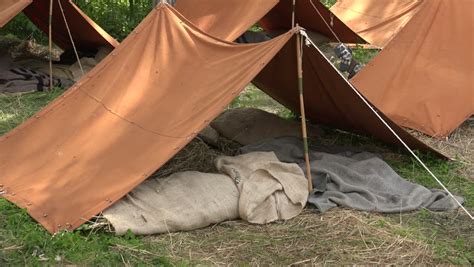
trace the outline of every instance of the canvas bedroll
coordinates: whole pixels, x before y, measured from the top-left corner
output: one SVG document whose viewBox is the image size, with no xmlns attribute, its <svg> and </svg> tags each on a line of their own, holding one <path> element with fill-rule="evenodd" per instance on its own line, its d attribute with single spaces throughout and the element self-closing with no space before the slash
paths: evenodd
<svg viewBox="0 0 474 267">
<path fill-rule="evenodd" d="M 61 1 L 62 6 L 70 29 L 73 34 L 74 43 L 79 51 L 86 52 L 97 52 L 97 48 L 104 47 L 114 48 L 119 44 L 115 39 L 106 32 L 84 13 L 70 0 L 54 0 L 52 22 L 52 39 L 58 46 L 65 50 L 73 47 L 69 37 L 64 19 L 62 15 L 58 1 Z M 49 19 L 49 7 L 50 1 L 40 0 L 0 0 L 0 27 L 2 27 L 22 11 L 42 32 L 48 33 Z"/>
<path fill-rule="evenodd" d="M 379 55 L 374 58 L 365 68 L 352 79 L 352 83 L 377 107 L 398 124 L 439 138 L 448 136 L 467 119 L 474 114 L 474 5 L 474 0 L 425 0 L 420 2 L 419 10 L 415 15 L 392 40 Z"/>
<path fill-rule="evenodd" d="M 297 58 L 292 58 L 296 29 L 264 43 L 240 45 L 219 40 L 203 32 L 167 5 L 158 5 L 118 48 L 69 90 L 27 121 L 0 139 L 0 191 L 4 197 L 23 208 L 49 231 L 73 230 L 114 203 L 151 175 L 189 142 L 239 94 L 248 83 L 258 75 L 257 82 L 264 90 L 289 107 L 295 110 L 297 96 L 295 63 Z M 305 94 L 308 110 L 314 120 L 373 135 L 395 144 L 395 139 L 354 94 L 346 80 L 314 49 L 305 47 L 305 73 Z M 400 135 L 414 148 L 428 151 L 432 150 L 388 120 Z M 232 8 L 223 8 L 222 17 L 229 19 Z M 277 74 L 280 85 L 267 78 L 273 73 Z M 246 31 L 242 22 L 241 31 Z"/>
</svg>

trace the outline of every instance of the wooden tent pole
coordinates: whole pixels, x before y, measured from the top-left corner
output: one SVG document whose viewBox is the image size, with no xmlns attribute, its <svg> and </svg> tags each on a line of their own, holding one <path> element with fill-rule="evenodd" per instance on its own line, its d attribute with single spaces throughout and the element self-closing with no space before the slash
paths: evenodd
<svg viewBox="0 0 474 267">
<path fill-rule="evenodd" d="M 49 17 L 49 71 L 50 73 L 49 77 L 50 83 L 49 90 L 52 91 L 53 87 L 53 73 L 52 54 L 52 25 L 53 5 L 53 0 L 50 0 Z"/>
<path fill-rule="evenodd" d="M 297 38 L 296 42 L 297 60 L 297 68 L 298 86 L 300 106 L 301 120 L 303 141 L 304 145 L 304 154 L 306 166 L 306 174 L 308 181 L 308 188 L 309 192 L 312 192 L 313 188 L 312 182 L 311 169 L 309 157 L 309 148 L 307 134 L 307 129 L 305 111 L 304 103 L 303 84 L 303 78 L 302 55 L 302 51 L 301 40 L 302 36 L 299 32 L 296 37 Z M 298 24 L 296 24 L 296 27 L 299 28 Z"/>
</svg>

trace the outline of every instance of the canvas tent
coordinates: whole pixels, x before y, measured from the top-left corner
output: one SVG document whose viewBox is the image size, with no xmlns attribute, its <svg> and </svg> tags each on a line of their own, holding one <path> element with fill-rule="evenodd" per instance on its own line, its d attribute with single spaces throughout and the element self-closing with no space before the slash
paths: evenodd
<svg viewBox="0 0 474 267">
<path fill-rule="evenodd" d="M 295 10 L 295 22 L 299 23 L 299 25 L 310 31 L 318 32 L 328 37 L 334 41 L 338 41 L 337 38 L 346 43 L 366 43 L 366 41 L 357 34 L 340 20 L 318 0 L 305 0 L 301 1 L 296 1 Z M 293 0 L 281 0 L 268 14 L 260 20 L 260 24 L 264 29 L 268 31 L 287 30 L 291 28 L 292 22 L 292 10 Z M 326 23 L 332 28 L 330 30 L 326 25 Z M 336 33 L 337 37 L 333 34 Z"/>
<path fill-rule="evenodd" d="M 293 63 L 287 61 L 287 45 L 294 45 L 296 29 L 291 30 L 272 40 L 257 44 L 240 45 L 217 39 L 200 30 L 168 5 L 159 5 L 125 40 L 117 49 L 67 92 L 30 119 L 0 139 L 0 195 L 24 208 L 51 232 L 74 229 L 118 200 L 152 174 L 189 142 L 225 108 L 239 92 L 267 66 L 257 80 L 279 100 L 291 107 L 297 94 L 296 83 L 292 84 Z M 343 110 L 329 119 L 341 119 L 339 124 L 375 135 L 387 141 L 394 142 L 383 125 L 375 122 L 367 110 L 357 103 L 347 84 L 319 53 L 305 62 L 307 75 L 317 75 L 315 83 L 307 82 L 312 87 L 306 87 L 309 110 L 313 109 L 313 118 L 323 120 L 332 111 Z M 274 90 L 270 88 L 271 82 L 266 79 L 277 63 L 284 73 L 282 80 L 288 87 L 277 85 Z M 389 121 L 413 148 L 431 150 L 426 146 Z M 235 9 L 223 7 L 222 19 L 237 17 L 229 15 Z M 338 80 L 328 83 L 319 81 L 326 75 Z M 332 102 L 322 110 L 318 105 L 324 100 Z M 323 64 L 322 68 L 313 69 L 315 64 Z M 328 99 L 318 97 L 325 94 L 331 95 Z M 288 66 L 278 64 L 282 59 Z M 328 113 L 317 114 L 318 109 Z M 276 96 L 278 90 L 285 91 Z M 232 25 L 223 21 L 222 25 Z"/>
<path fill-rule="evenodd" d="M 335 15 L 359 35 L 371 44 L 381 48 L 386 46 L 418 12 L 420 7 L 425 0 L 338 0 L 330 9 Z"/>
<path fill-rule="evenodd" d="M 52 24 L 54 25 L 52 29 L 52 39 L 58 46 L 65 50 L 72 48 L 72 44 L 70 40 L 64 20 L 58 2 L 61 1 L 62 6 L 76 46 L 79 51 L 86 52 L 97 52 L 97 48 L 104 47 L 112 48 L 117 47 L 118 43 L 114 38 L 108 34 L 85 14 L 70 0 L 55 0 L 53 6 L 53 10 Z M 19 13 L 22 12 L 43 32 L 48 33 L 49 19 L 49 7 L 50 1 L 38 0 L 2 0 L 0 3 L 0 27 L 2 27 Z"/>
<path fill-rule="evenodd" d="M 393 120 L 400 125 L 414 129 L 435 137 L 444 137 L 448 135 L 467 119 L 474 114 L 474 45 L 474 0 L 428 0 L 419 2 L 419 10 L 413 18 L 408 22 L 379 55 L 352 79 L 353 84 L 373 103 Z"/>
</svg>

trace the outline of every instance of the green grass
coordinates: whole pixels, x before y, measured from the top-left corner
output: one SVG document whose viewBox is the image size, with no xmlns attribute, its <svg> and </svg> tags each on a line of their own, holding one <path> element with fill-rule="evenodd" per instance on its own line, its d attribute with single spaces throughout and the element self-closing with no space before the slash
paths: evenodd
<svg viewBox="0 0 474 267">
<path fill-rule="evenodd" d="M 74 232 L 63 232 L 52 236 L 34 221 L 30 217 L 25 211 L 20 209 L 0 198 L 0 265 L 6 265 L 15 266 L 19 265 L 34 266 L 41 264 L 67 264 L 96 265 L 112 265 L 126 262 L 132 264 L 149 264 L 167 266 L 171 264 L 166 258 L 159 255 L 149 255 L 145 257 L 137 258 L 134 251 L 139 250 L 156 250 L 152 244 L 146 244 L 132 234 L 125 237 L 118 237 L 102 232 L 93 232 L 86 227 Z"/>
</svg>

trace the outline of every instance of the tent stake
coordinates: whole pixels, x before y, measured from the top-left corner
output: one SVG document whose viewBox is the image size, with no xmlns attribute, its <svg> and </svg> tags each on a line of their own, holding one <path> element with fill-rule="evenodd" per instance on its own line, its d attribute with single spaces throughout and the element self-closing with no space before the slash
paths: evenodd
<svg viewBox="0 0 474 267">
<path fill-rule="evenodd" d="M 53 4 L 53 0 L 50 0 L 49 15 L 49 72 L 50 70 L 49 77 L 50 82 L 49 86 L 49 90 L 52 91 L 53 87 L 53 73 L 52 54 L 52 24 Z"/>
<path fill-rule="evenodd" d="M 309 150 L 307 134 L 307 129 L 305 111 L 304 103 L 303 86 L 303 78 L 302 55 L 302 51 L 301 40 L 302 36 L 299 32 L 296 37 L 297 38 L 296 42 L 297 60 L 297 68 L 298 86 L 300 106 L 301 120 L 303 141 L 304 145 L 304 154 L 306 166 L 306 174 L 308 181 L 308 189 L 311 193 L 313 189 L 309 155 Z M 299 28 L 298 23 L 295 27 Z"/>
</svg>

